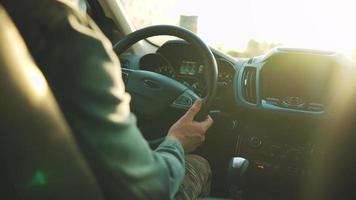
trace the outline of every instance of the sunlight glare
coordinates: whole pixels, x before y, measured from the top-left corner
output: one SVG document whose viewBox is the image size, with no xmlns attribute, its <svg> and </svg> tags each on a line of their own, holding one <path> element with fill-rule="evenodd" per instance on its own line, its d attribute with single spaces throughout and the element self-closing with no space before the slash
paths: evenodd
<svg viewBox="0 0 356 200">
<path fill-rule="evenodd" d="M 33 100 L 39 101 L 41 100 L 42 101 L 48 92 L 49 89 L 46 81 L 44 77 L 40 71 L 37 67 L 38 66 L 27 66 L 26 68 L 25 66 L 26 74 L 29 76 L 24 76 L 28 79 L 27 82 L 28 85 L 27 85 L 30 90 L 32 90 L 32 95 L 36 98 Z M 31 65 L 30 62 L 29 65 Z"/>
<path fill-rule="evenodd" d="M 199 16 L 198 27 L 198 33 L 209 43 L 220 44 L 230 48 L 238 49 L 242 50 L 250 39 L 273 42 L 280 42 L 287 46 L 335 50 L 343 52 L 350 52 L 356 50 L 356 27 L 353 25 L 356 18 L 356 1 L 340 0 L 300 0 L 296 1 L 286 0 L 252 0 L 246 1 L 224 0 L 219 0 L 219 2 L 202 0 L 177 0 L 176 15 L 182 14 Z"/>
</svg>

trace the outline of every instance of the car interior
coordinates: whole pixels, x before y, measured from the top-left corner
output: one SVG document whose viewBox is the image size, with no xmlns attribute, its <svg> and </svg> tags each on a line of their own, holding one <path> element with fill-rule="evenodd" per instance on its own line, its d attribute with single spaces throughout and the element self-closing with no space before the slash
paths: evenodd
<svg viewBox="0 0 356 200">
<path fill-rule="evenodd" d="M 202 156 L 210 162 L 212 172 L 211 198 L 256 200 L 263 199 L 355 199 L 356 176 L 355 139 L 355 63 L 343 54 L 334 51 L 281 47 L 274 48 L 262 55 L 243 58 L 235 58 L 210 46 L 196 34 L 184 28 L 170 25 L 154 25 L 131 32 L 120 9 L 113 13 L 115 0 L 86 0 L 86 11 L 110 40 L 121 63 L 122 76 L 126 90 L 131 96 L 131 110 L 137 116 L 139 128 L 154 149 L 165 136 L 170 126 L 198 99 L 202 99 L 205 105 L 195 120 L 201 120 L 208 114 L 213 118 L 214 124 L 208 131 L 205 142 L 194 153 Z M 105 199 L 86 160 L 82 155 L 44 77 L 32 59 L 23 40 L 4 9 L 0 9 L 0 112 L 1 118 L 0 191 L 1 199 Z M 150 42 L 148 38 L 162 35 L 175 37 L 159 45 Z M 51 171 L 56 174 L 56 180 L 47 185 L 43 171 Z"/>
</svg>

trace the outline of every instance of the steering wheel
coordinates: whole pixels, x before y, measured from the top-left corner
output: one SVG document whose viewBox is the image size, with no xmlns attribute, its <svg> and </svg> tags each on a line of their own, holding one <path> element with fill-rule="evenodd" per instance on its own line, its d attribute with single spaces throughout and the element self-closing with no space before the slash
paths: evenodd
<svg viewBox="0 0 356 200">
<path fill-rule="evenodd" d="M 195 100 L 201 99 L 203 103 L 203 105 L 200 111 L 196 116 L 195 120 L 200 121 L 205 119 L 208 114 L 216 93 L 218 71 L 216 61 L 209 47 L 195 34 L 190 31 L 180 27 L 167 25 L 157 25 L 141 29 L 129 34 L 112 47 L 118 56 L 138 41 L 154 36 L 160 36 L 164 35 L 177 37 L 187 41 L 200 56 L 204 67 L 204 77 L 206 88 L 206 96 L 202 99 L 189 88 L 175 80 L 157 73 L 141 70 L 132 70 L 123 68 L 122 71 L 126 89 L 131 95 L 132 99 L 131 104 L 136 113 L 149 119 L 154 119 L 161 113 L 169 108 L 181 109 L 186 110 L 191 107 Z"/>
</svg>

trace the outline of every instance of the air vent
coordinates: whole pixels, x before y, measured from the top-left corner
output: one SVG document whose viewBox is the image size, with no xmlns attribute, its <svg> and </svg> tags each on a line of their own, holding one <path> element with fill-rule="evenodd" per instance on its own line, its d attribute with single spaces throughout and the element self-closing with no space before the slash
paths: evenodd
<svg viewBox="0 0 356 200">
<path fill-rule="evenodd" d="M 242 94 L 245 100 L 251 103 L 257 104 L 256 91 L 256 69 L 252 67 L 246 67 L 243 72 L 242 77 Z"/>
</svg>

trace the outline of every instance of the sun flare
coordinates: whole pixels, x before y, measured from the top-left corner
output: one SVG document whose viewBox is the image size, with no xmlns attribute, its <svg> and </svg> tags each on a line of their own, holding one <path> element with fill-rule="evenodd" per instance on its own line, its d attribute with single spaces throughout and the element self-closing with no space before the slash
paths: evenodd
<svg viewBox="0 0 356 200">
<path fill-rule="evenodd" d="M 178 25 L 181 15 L 197 16 L 197 31 L 200 36 L 212 46 L 241 51 L 245 50 L 247 43 L 251 40 L 264 41 L 270 43 L 280 43 L 286 46 L 292 47 L 313 48 L 317 49 L 334 50 L 350 54 L 356 51 L 356 26 L 353 25 L 356 18 L 356 1 L 346 0 L 236 0 L 221 0 L 217 1 L 195 0 L 148 0 L 147 2 L 144 0 L 121 0 L 127 7 L 131 7 L 129 14 L 134 19 L 133 22 L 137 28 L 154 24 L 173 24 Z"/>
</svg>

